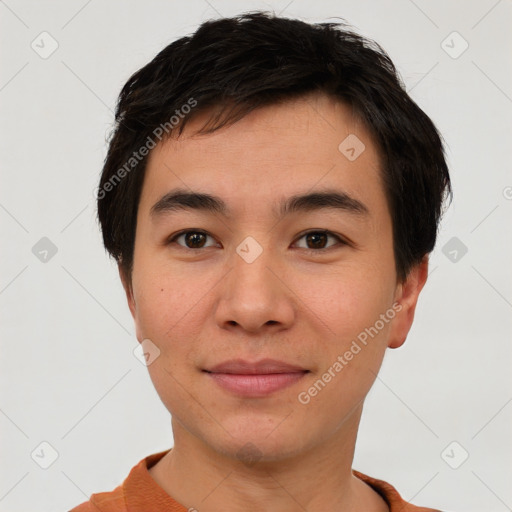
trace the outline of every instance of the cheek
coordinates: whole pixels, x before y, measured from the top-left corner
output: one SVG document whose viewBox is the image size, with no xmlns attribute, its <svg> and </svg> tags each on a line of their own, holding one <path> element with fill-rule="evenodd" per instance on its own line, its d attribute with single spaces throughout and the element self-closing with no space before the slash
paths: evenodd
<svg viewBox="0 0 512 512">
<path fill-rule="evenodd" d="M 165 263 L 161 266 L 139 260 L 139 273 L 134 276 L 134 289 L 137 306 L 135 318 L 138 340 L 149 339 L 160 349 L 159 358 L 147 368 L 158 392 L 166 394 L 171 393 L 169 397 L 161 396 L 165 403 L 174 402 L 180 383 L 188 382 L 195 366 L 201 355 L 201 347 L 199 341 L 207 323 L 209 292 L 214 286 L 216 281 L 203 274 L 199 277 L 193 273 L 187 276 L 177 270 L 166 267 Z M 171 379 L 170 374 L 175 378 L 176 382 Z"/>
<path fill-rule="evenodd" d="M 323 324 L 324 330 L 341 343 L 345 343 L 372 325 L 391 307 L 394 289 L 392 281 L 384 277 L 382 271 L 379 266 L 353 267 L 347 267 L 334 272 L 303 275 L 297 277 L 295 282 L 300 285 L 299 293 L 303 302 L 305 313 L 309 311 Z"/>
<path fill-rule="evenodd" d="M 318 423 L 329 421 L 332 428 L 337 428 L 339 424 L 364 398 L 373 384 L 382 362 L 387 345 L 388 332 L 396 312 L 392 307 L 392 287 L 372 285 L 371 273 L 360 275 L 355 271 L 324 280 L 312 279 L 308 297 L 308 308 L 315 312 L 316 322 L 322 331 L 315 338 L 316 346 L 315 353 L 320 356 L 315 374 L 297 397 L 298 403 L 305 405 L 310 417 L 316 418 Z"/>
<path fill-rule="evenodd" d="M 138 330 L 147 338 L 162 341 L 177 332 L 186 324 L 188 330 L 195 324 L 189 320 L 197 313 L 202 298 L 210 287 L 208 279 L 201 279 L 200 283 L 193 275 L 186 277 L 175 268 L 170 267 L 168 262 L 141 254 L 137 262 L 133 278 L 136 307 L 136 321 Z"/>
</svg>

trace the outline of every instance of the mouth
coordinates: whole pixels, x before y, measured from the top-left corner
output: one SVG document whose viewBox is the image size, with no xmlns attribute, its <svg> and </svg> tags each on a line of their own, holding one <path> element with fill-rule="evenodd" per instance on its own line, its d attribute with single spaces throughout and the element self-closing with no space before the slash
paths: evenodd
<svg viewBox="0 0 512 512">
<path fill-rule="evenodd" d="M 288 387 L 299 381 L 307 374 L 309 370 L 277 360 L 265 359 L 253 363 L 239 359 L 224 362 L 202 371 L 223 389 L 238 396 L 249 397 L 263 397 Z"/>
</svg>

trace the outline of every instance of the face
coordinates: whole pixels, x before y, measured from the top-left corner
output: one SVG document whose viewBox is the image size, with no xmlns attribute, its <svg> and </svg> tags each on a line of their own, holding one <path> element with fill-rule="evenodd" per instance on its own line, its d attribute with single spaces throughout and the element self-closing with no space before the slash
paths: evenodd
<svg viewBox="0 0 512 512">
<path fill-rule="evenodd" d="M 206 119 L 203 115 L 190 122 L 181 137 L 164 141 L 150 153 L 138 212 L 132 281 L 124 283 L 139 342 L 150 339 L 148 352 L 160 353 L 147 368 L 157 391 L 178 426 L 210 450 L 236 457 L 248 446 L 270 461 L 315 448 L 340 434 L 347 424 L 357 428 L 355 417 L 378 372 L 386 348 L 399 346 L 405 339 L 413 318 L 417 298 L 426 277 L 426 262 L 414 269 L 405 283 L 397 283 L 394 258 L 392 224 L 381 178 L 379 155 L 367 131 L 346 106 L 324 95 L 313 95 L 276 106 L 258 109 L 235 124 L 207 135 L 193 135 Z"/>
</svg>

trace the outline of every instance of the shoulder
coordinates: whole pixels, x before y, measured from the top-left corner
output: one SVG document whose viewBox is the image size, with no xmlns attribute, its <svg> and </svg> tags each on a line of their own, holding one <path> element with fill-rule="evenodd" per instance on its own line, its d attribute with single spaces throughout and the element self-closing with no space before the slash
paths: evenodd
<svg viewBox="0 0 512 512">
<path fill-rule="evenodd" d="M 70 512 L 127 512 L 127 510 L 121 486 L 119 486 L 114 491 L 99 493 L 91 495 L 90 500 L 79 505 L 71 510 Z"/>
<path fill-rule="evenodd" d="M 123 492 L 121 486 L 120 486 L 110 492 L 104 492 L 91 495 L 89 501 L 85 502 L 70 510 L 69 512 L 123 512 L 127 511 Z"/>
<path fill-rule="evenodd" d="M 83 503 L 70 510 L 69 512 L 126 512 L 130 511 L 141 510 L 140 505 L 146 503 L 151 503 L 155 500 L 155 496 L 165 496 L 170 499 L 151 477 L 148 470 L 170 450 L 166 450 L 146 457 L 133 467 L 124 482 L 112 491 L 96 493 L 91 495 L 89 501 Z"/>
<path fill-rule="evenodd" d="M 374 489 L 378 493 L 382 496 L 390 508 L 390 512 L 442 512 L 437 509 L 428 508 L 415 506 L 403 499 L 398 492 L 397 489 L 387 482 L 386 481 L 374 478 L 354 470 L 353 469 L 353 474 L 358 478 Z"/>
</svg>

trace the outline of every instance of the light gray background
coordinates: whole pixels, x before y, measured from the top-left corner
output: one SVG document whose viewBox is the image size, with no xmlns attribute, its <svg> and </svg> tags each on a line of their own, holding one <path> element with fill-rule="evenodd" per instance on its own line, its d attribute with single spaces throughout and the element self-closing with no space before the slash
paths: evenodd
<svg viewBox="0 0 512 512">
<path fill-rule="evenodd" d="M 511 0 L 453 1 L 394 0 L 390 1 L 260 1 L 208 0 L 127 2 L 90 0 L 28 1 L 0 0 L 0 48 L 2 63 L 0 82 L 1 152 L 0 231 L 2 243 L 0 298 L 2 339 L 0 417 L 1 438 L 0 511 L 64 511 L 88 499 L 90 493 L 114 489 L 141 458 L 172 446 L 169 416 L 154 391 L 146 369 L 131 352 L 138 345 L 115 265 L 105 256 L 96 222 L 93 194 L 106 151 L 106 137 L 111 127 L 116 97 L 127 78 L 168 43 L 195 30 L 202 20 L 260 8 L 309 21 L 332 21 L 341 16 L 362 33 L 379 41 L 396 63 L 413 98 L 430 115 L 446 139 L 455 197 L 442 225 L 438 245 L 431 259 L 431 275 L 418 304 L 416 320 L 405 347 L 388 353 L 380 375 L 367 400 L 353 467 L 391 483 L 412 503 L 462 512 L 512 510 L 512 440 L 511 321 L 512 296 L 511 241 L 512 186 L 510 146 L 512 101 L 511 52 Z M 44 263 L 31 250 L 42 237 L 48 237 L 59 251 Z M 48 442 L 58 453 L 58 459 L 46 470 L 39 465 L 51 462 L 52 449 L 39 443 Z M 53 37 L 59 48 L 45 59 L 39 55 L 50 50 Z M 466 450 L 470 457 L 457 469 L 450 468 L 461 461 Z M 466 40 L 470 47 L 455 59 Z"/>
</svg>

